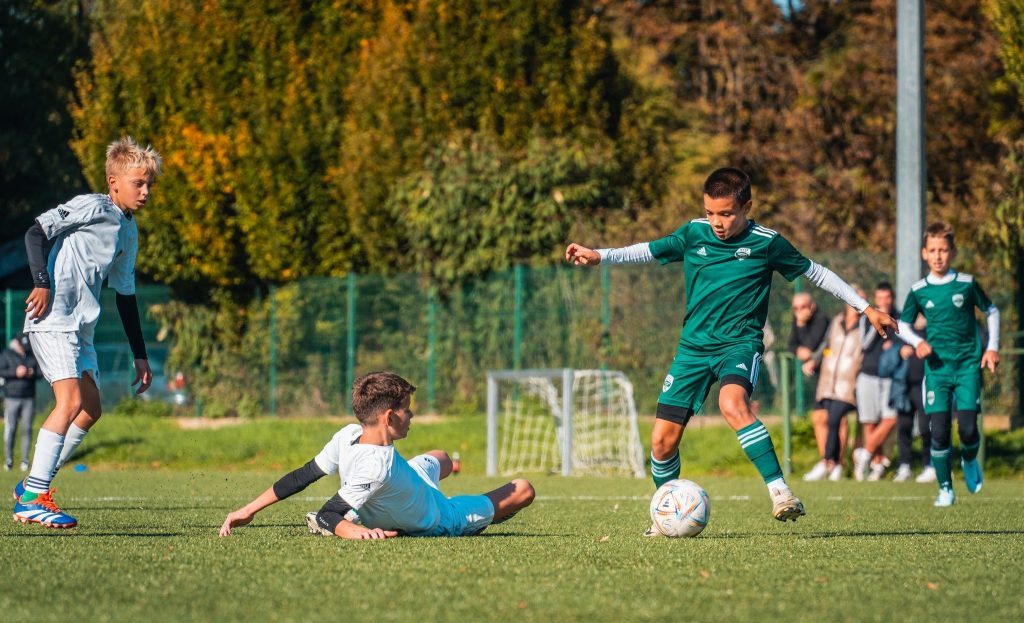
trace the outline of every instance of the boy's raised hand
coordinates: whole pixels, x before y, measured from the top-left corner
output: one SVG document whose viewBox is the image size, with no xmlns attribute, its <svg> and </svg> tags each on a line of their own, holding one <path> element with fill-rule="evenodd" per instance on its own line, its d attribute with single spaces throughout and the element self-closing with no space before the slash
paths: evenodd
<svg viewBox="0 0 1024 623">
<path fill-rule="evenodd" d="M 882 338 L 887 338 L 887 333 L 886 329 L 891 329 L 893 332 L 898 334 L 898 324 L 891 316 L 870 306 L 865 309 L 864 314 L 867 319 Z"/>
<path fill-rule="evenodd" d="M 567 248 L 565 254 L 566 261 L 574 265 L 585 266 L 591 266 L 599 264 L 601 260 L 600 256 L 597 252 L 576 243 L 570 243 Z"/>
</svg>

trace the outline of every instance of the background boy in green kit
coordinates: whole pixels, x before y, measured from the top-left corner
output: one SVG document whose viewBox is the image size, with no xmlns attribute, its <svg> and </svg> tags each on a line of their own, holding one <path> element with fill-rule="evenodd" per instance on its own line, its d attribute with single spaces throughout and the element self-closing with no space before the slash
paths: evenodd
<svg viewBox="0 0 1024 623">
<path fill-rule="evenodd" d="M 980 407 L 981 369 L 986 367 L 993 373 L 998 365 L 999 312 L 972 275 L 951 270 L 950 263 L 957 253 L 953 228 L 946 223 L 938 222 L 926 228 L 922 257 L 931 271 L 927 276 L 913 285 L 904 305 L 900 321 L 900 333 L 904 340 L 916 349 L 917 356 L 925 360 L 924 410 L 931 423 L 931 462 L 935 469 L 940 492 L 934 506 L 946 507 L 955 504 L 950 463 L 952 416 L 955 409 L 960 439 L 962 464 L 967 491 L 975 494 L 982 488 L 982 473 L 977 457 L 980 441 L 977 418 Z M 975 307 L 987 315 L 988 343 L 983 354 L 980 329 L 975 317 Z M 920 312 L 928 322 L 928 341 L 913 332 L 912 325 Z"/>
<path fill-rule="evenodd" d="M 756 383 L 763 349 L 763 333 L 773 272 L 779 272 L 790 281 L 802 275 L 864 314 L 884 338 L 886 327 L 896 329 L 896 321 L 873 308 L 845 282 L 828 269 L 805 258 L 781 235 L 748 219 L 752 198 L 749 176 L 736 168 L 721 168 L 709 175 L 703 187 L 704 218 L 693 219 L 667 237 L 622 248 L 593 250 L 572 242 L 566 249 L 566 260 L 575 265 L 594 266 L 602 262 L 620 264 L 684 262 L 686 285 L 686 311 L 678 348 L 662 387 L 652 437 L 652 476 L 656 486 L 680 476 L 679 445 L 686 423 L 702 406 L 713 383 L 720 382 L 719 406 L 723 416 L 737 433 L 738 441 L 766 483 L 773 504 L 772 515 L 782 522 L 805 514 L 804 507 L 786 484 L 768 431 L 751 411 L 750 396 Z M 654 537 L 658 532 L 652 528 L 645 535 Z"/>
</svg>

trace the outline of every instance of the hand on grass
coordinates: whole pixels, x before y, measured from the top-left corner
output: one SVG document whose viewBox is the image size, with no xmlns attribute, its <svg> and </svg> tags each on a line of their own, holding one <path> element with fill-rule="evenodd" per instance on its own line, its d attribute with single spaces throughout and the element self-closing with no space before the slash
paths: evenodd
<svg viewBox="0 0 1024 623">
<path fill-rule="evenodd" d="M 255 512 L 248 512 L 244 507 L 228 514 L 223 524 L 220 529 L 219 536 L 224 537 L 229 536 L 233 528 L 249 524 L 255 516 Z"/>
</svg>

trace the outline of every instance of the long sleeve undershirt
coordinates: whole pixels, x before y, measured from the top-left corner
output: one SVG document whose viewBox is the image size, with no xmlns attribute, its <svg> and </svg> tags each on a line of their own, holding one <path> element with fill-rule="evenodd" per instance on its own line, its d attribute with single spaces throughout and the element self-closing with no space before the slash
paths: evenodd
<svg viewBox="0 0 1024 623">
<path fill-rule="evenodd" d="M 854 308 L 861 313 L 870 305 L 863 297 L 859 296 L 853 288 L 829 269 L 810 260 L 810 264 L 804 275 L 813 283 Z M 648 242 L 645 242 L 619 248 L 596 249 L 602 261 L 611 264 L 643 264 L 655 261 Z"/>
<path fill-rule="evenodd" d="M 993 305 L 986 310 L 986 324 L 989 337 L 986 350 L 998 352 L 999 348 L 1000 332 L 1000 314 L 998 309 Z M 912 325 L 904 321 L 900 320 L 898 324 L 899 328 L 900 337 L 903 341 L 916 348 L 918 344 L 925 340 L 914 331 Z"/>
</svg>

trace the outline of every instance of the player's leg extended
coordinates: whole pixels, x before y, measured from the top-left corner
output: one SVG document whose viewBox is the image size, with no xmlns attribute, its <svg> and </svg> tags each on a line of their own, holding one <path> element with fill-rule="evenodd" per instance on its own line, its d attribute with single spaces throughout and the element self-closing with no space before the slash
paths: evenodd
<svg viewBox="0 0 1024 623">
<path fill-rule="evenodd" d="M 485 494 L 490 500 L 494 508 L 494 516 L 491 523 L 500 523 L 531 504 L 535 498 L 536 494 L 532 485 L 526 479 L 516 479 L 496 489 Z"/>
</svg>

